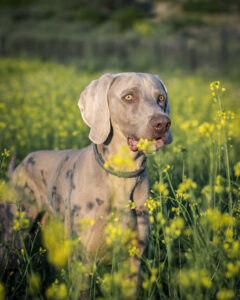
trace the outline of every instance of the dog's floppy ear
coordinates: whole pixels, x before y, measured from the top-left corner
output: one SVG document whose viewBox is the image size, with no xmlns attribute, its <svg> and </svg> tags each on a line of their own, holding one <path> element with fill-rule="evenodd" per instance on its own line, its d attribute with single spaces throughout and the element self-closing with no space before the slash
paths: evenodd
<svg viewBox="0 0 240 300">
<path fill-rule="evenodd" d="M 167 97 L 166 101 L 167 99 L 166 107 L 165 111 L 168 116 L 170 113 L 170 106 L 169 101 L 167 88 L 166 87 L 162 80 L 160 79 L 158 75 L 154 75 L 157 79 L 158 80 L 159 80 L 167 96 Z M 168 134 L 167 138 L 165 142 L 165 144 L 169 144 L 172 143 L 173 139 L 173 137 L 171 129 L 171 127 L 168 132 Z"/>
<path fill-rule="evenodd" d="M 108 92 L 114 78 L 113 74 L 105 74 L 98 79 L 93 81 L 85 88 L 81 94 L 78 104 L 84 121 L 91 128 L 90 130 L 89 137 L 92 142 L 96 144 L 102 144 L 107 138 L 110 132 L 110 114 L 108 104 Z"/>
</svg>

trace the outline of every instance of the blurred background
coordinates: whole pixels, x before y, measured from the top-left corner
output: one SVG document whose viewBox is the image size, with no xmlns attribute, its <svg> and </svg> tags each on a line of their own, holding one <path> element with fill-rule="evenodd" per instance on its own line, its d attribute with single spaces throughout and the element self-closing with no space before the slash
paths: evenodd
<svg viewBox="0 0 240 300">
<path fill-rule="evenodd" d="M 149 1 L 141 0 L 50 0 L 0 0 L 0 56 L 16 56 L 56 60 L 67 64 L 72 63 L 76 66 L 92 72 L 106 70 L 114 71 L 125 70 L 131 71 L 168 70 L 178 69 L 193 71 L 201 69 L 220 72 L 226 74 L 230 73 L 235 75 L 239 74 L 240 48 L 240 0 L 153 0 Z"/>
</svg>

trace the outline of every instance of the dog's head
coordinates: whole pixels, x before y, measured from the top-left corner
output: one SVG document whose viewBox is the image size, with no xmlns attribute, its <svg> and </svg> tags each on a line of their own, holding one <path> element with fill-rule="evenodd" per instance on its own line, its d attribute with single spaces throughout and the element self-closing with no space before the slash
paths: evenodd
<svg viewBox="0 0 240 300">
<path fill-rule="evenodd" d="M 118 74 L 106 74 L 98 79 L 93 81 L 85 88 L 80 97 L 78 104 L 82 114 L 83 119 L 91 129 L 89 136 L 90 140 L 96 144 L 101 144 L 105 142 L 110 133 L 111 127 L 121 132 L 132 151 L 138 151 L 137 145 L 140 138 L 151 140 L 156 140 L 156 150 L 166 144 L 171 143 L 173 139 L 170 127 L 171 123 L 169 117 L 170 107 L 166 88 L 158 76 L 144 73 L 120 73 Z"/>
</svg>

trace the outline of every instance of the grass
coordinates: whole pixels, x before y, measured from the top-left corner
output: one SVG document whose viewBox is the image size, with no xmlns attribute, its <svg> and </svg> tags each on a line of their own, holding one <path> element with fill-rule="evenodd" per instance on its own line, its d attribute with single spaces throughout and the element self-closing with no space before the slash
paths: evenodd
<svg viewBox="0 0 240 300">
<path fill-rule="evenodd" d="M 239 152 L 240 140 L 238 130 L 240 124 L 239 89 L 234 81 L 215 82 L 212 78 L 195 74 L 188 75 L 177 72 L 170 74 L 159 72 L 169 90 L 174 143 L 148 158 L 148 167 L 151 189 L 150 196 L 146 203 L 149 211 L 150 229 L 149 244 L 142 259 L 141 285 L 139 289 L 138 299 L 240 299 L 240 245 L 239 241 L 240 209 L 240 192 L 239 179 L 240 173 Z M 10 157 L 17 149 L 19 162 L 30 151 L 41 149 L 52 149 L 81 148 L 89 143 L 87 126 L 83 123 L 77 106 L 77 102 L 81 91 L 90 81 L 100 75 L 49 62 L 43 62 L 35 60 L 1 59 L 0 64 L 0 129 L 1 170 L 0 193 L 1 201 L 8 199 L 16 200 L 6 184 L 6 169 Z M 0 276 L 0 299 L 20 299 L 77 299 L 80 290 L 87 287 L 84 278 L 88 277 L 89 299 L 126 299 L 132 297 L 135 285 L 131 277 L 132 271 L 129 262 L 130 257 L 138 254 L 131 231 L 123 230 L 118 220 L 113 214 L 108 221 L 106 232 L 109 247 L 113 248 L 110 266 L 102 265 L 96 258 L 90 270 L 85 268 L 84 261 L 79 259 L 79 239 L 65 239 L 62 224 L 55 220 L 48 224 L 41 235 L 42 241 L 38 242 L 39 227 L 29 245 L 15 251 L 19 257 L 15 270 L 2 272 Z M 28 220 L 20 212 L 15 219 L 14 228 L 17 234 L 21 234 L 20 229 L 28 226 Z M 86 219 L 81 222 L 82 228 L 93 225 L 92 220 Z"/>
</svg>

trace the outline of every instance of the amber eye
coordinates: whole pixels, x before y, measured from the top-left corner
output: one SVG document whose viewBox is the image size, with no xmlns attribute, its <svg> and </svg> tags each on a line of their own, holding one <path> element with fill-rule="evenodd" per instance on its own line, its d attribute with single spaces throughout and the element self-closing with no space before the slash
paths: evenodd
<svg viewBox="0 0 240 300">
<path fill-rule="evenodd" d="M 165 96 L 163 95 L 159 95 L 158 100 L 160 102 L 164 102 L 165 100 Z"/>
<path fill-rule="evenodd" d="M 123 98 L 128 101 L 131 101 L 133 98 L 134 97 L 130 94 L 127 95 Z"/>
</svg>

